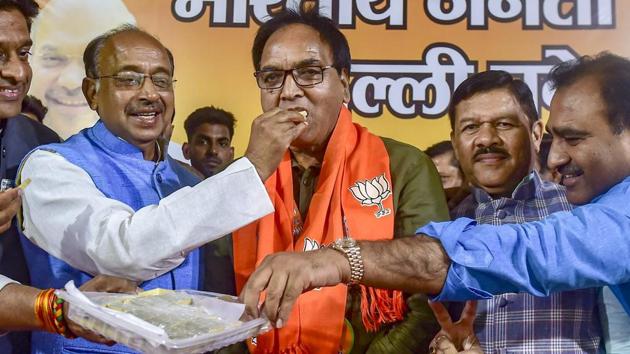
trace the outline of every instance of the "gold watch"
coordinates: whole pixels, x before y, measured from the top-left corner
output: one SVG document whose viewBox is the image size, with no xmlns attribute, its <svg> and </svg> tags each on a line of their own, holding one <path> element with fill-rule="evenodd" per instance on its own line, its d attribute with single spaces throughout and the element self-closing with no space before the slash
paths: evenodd
<svg viewBox="0 0 630 354">
<path fill-rule="evenodd" d="M 364 275 L 364 266 L 359 245 L 357 243 L 355 240 L 349 237 L 345 237 L 336 240 L 335 242 L 331 244 L 331 248 L 332 248 L 344 254 L 349 262 L 351 274 L 350 275 L 350 281 L 346 284 L 353 285 L 358 284 L 362 279 Z"/>
</svg>

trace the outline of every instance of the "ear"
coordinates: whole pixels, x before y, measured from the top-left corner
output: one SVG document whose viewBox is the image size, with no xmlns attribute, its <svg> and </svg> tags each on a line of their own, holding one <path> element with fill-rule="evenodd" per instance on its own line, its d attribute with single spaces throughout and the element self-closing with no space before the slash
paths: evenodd
<svg viewBox="0 0 630 354">
<path fill-rule="evenodd" d="M 82 91 L 86 100 L 88 104 L 92 110 L 97 111 L 98 106 L 97 105 L 96 94 L 97 96 L 96 81 L 93 79 L 85 77 L 82 82 Z"/>
<path fill-rule="evenodd" d="M 350 79 L 349 78 L 349 74 L 346 69 L 342 69 L 342 70 L 340 74 L 340 79 L 343 87 L 344 93 L 344 98 L 343 102 L 347 104 L 348 103 L 350 102 L 350 97 L 351 99 L 349 84 Z"/>
<path fill-rule="evenodd" d="M 230 148 L 230 160 L 233 160 L 234 158 L 234 148 L 232 145 Z"/>
<path fill-rule="evenodd" d="M 188 143 L 186 141 L 182 146 L 182 152 L 185 158 L 185 159 L 190 160 L 189 150 L 190 148 Z"/>
<path fill-rule="evenodd" d="M 536 153 L 539 153 L 540 149 L 540 145 L 542 141 L 544 127 L 543 129 L 543 123 L 541 120 L 537 120 L 533 125 L 531 131 L 532 139 Z"/>
</svg>

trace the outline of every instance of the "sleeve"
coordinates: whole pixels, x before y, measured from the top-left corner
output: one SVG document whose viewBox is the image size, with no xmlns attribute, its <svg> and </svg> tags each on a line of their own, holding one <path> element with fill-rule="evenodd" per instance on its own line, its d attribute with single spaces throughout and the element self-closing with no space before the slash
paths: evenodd
<svg viewBox="0 0 630 354">
<path fill-rule="evenodd" d="M 417 148 L 388 139 L 383 140 L 390 156 L 390 166 L 396 212 L 395 217 L 395 237 L 401 237 L 414 235 L 417 228 L 431 221 L 437 221 L 448 220 L 449 216 L 446 201 L 439 176 L 431 160 Z M 406 299 L 408 310 L 403 321 L 386 331 L 380 331 L 370 344 L 368 353 L 423 353 L 428 351 L 429 343 L 440 328 L 435 319 L 428 305 L 426 294 L 407 294 Z"/>
<path fill-rule="evenodd" d="M 273 211 L 268 195 L 253 165 L 245 158 L 238 159 L 222 172 L 205 180 L 194 187 L 185 187 L 161 200 L 159 204 L 147 206 L 136 211 L 122 202 L 108 198 L 98 190 L 86 172 L 57 154 L 46 151 L 35 151 L 25 160 L 21 173 L 22 180 L 30 178 L 31 182 L 23 196 L 23 233 L 27 238 L 50 254 L 65 261 L 74 267 L 91 274 L 106 274 L 142 281 L 154 278 L 178 266 L 191 250 L 231 232 Z"/>
<path fill-rule="evenodd" d="M 557 212 L 541 221 L 519 224 L 508 224 L 500 226 L 476 225 L 473 220 L 462 218 L 449 223 L 432 223 L 418 230 L 419 233 L 438 238 L 452 262 L 442 291 L 434 300 L 443 301 L 460 301 L 472 299 L 486 299 L 496 294 L 511 292 L 526 292 L 538 296 L 546 296 L 553 292 L 626 283 L 630 281 L 630 241 L 630 219 L 626 194 L 619 198 L 609 198 L 577 208 L 570 212 Z"/>
<path fill-rule="evenodd" d="M 390 156 L 390 168 L 391 172 L 394 198 L 394 204 L 396 209 L 395 228 L 395 237 L 414 235 L 417 228 L 426 224 L 431 221 L 442 221 L 449 220 L 449 215 L 445 197 L 437 170 L 431 160 L 422 152 L 414 147 L 384 138 L 383 140 Z"/>
<path fill-rule="evenodd" d="M 3 275 L 0 275 L 0 291 L 6 286 L 9 284 L 14 283 L 19 283 Z"/>
</svg>

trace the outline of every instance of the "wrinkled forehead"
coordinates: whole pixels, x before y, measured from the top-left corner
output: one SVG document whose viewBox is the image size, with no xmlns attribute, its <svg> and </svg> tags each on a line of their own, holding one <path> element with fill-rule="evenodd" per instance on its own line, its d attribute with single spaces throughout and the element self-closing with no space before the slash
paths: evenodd
<svg viewBox="0 0 630 354">
<path fill-rule="evenodd" d="M 99 62 L 102 71 L 112 70 L 116 71 L 127 70 L 150 73 L 161 72 L 172 74 L 171 69 L 171 64 L 165 47 L 159 42 L 150 36 L 140 32 L 132 32 L 130 31 L 117 34 L 107 40 L 100 53 Z"/>
<path fill-rule="evenodd" d="M 333 55 L 331 47 L 327 42 L 323 40 L 319 32 L 312 27 L 304 24 L 291 24 L 279 29 L 272 34 L 267 41 L 263 50 L 261 58 L 261 68 L 270 67 L 282 67 L 290 68 L 302 64 L 306 65 L 310 64 L 315 65 L 328 65 L 332 64 Z"/>
</svg>

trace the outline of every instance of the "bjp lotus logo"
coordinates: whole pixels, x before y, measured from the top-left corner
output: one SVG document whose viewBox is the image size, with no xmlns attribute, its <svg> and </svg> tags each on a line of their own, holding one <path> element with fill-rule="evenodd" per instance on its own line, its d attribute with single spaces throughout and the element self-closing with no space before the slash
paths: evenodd
<svg viewBox="0 0 630 354">
<path fill-rule="evenodd" d="M 362 206 L 370 206 L 375 205 L 379 208 L 375 213 L 376 219 L 390 214 L 391 210 L 383 207 L 383 201 L 387 199 L 391 194 L 390 185 L 384 174 L 370 180 L 358 181 L 352 186 L 349 189 L 355 198 L 360 202 Z"/>
</svg>

